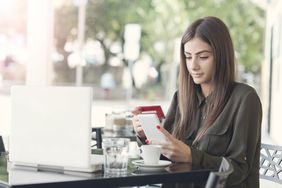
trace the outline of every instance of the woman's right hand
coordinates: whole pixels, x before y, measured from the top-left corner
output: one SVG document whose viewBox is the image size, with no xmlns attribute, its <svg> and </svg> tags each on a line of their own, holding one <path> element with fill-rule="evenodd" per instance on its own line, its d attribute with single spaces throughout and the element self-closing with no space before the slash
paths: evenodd
<svg viewBox="0 0 282 188">
<path fill-rule="evenodd" d="M 141 140 L 145 141 L 146 139 L 146 137 L 144 131 L 137 115 L 141 113 L 141 111 L 137 108 L 135 108 L 132 112 L 134 115 L 132 120 L 133 124 L 133 127 L 136 134 Z"/>
</svg>

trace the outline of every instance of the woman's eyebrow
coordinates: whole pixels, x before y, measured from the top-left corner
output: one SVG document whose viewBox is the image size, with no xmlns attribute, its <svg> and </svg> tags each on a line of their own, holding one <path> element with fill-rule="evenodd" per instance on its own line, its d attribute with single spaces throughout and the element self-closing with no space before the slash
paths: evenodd
<svg viewBox="0 0 282 188">
<path fill-rule="evenodd" d="M 184 54 L 187 55 L 191 55 L 191 53 L 184 51 Z"/>
<path fill-rule="evenodd" d="M 207 50 L 201 50 L 203 51 L 196 52 L 195 55 L 199 55 L 199 54 L 207 52 L 208 53 L 213 53 L 211 51 Z M 191 55 L 191 53 L 189 52 L 184 51 L 184 54 L 187 55 Z"/>
</svg>

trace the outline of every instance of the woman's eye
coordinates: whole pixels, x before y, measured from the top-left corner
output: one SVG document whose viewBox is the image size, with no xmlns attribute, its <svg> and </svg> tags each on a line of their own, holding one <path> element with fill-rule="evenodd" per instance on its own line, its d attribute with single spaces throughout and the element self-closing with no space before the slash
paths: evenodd
<svg viewBox="0 0 282 188">
<path fill-rule="evenodd" d="M 200 59 L 208 59 L 208 56 L 201 56 Z"/>
<path fill-rule="evenodd" d="M 186 56 L 186 59 L 190 60 L 191 58 L 192 60 L 192 57 Z"/>
</svg>

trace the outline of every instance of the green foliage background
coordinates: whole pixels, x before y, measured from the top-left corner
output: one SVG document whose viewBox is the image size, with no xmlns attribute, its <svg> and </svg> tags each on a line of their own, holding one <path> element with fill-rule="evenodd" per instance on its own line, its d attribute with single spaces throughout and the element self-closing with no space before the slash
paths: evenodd
<svg viewBox="0 0 282 188">
<path fill-rule="evenodd" d="M 128 23 L 136 23 L 141 24 L 142 28 L 141 45 L 141 53 L 144 52 L 151 56 L 156 67 L 159 68 L 165 63 L 170 63 L 173 61 L 174 43 L 175 39 L 180 37 L 190 22 L 198 18 L 206 16 L 216 16 L 224 20 L 230 30 L 233 40 L 236 52 L 236 61 L 244 67 L 247 72 L 259 74 L 263 57 L 265 17 L 264 12 L 248 0 L 153 0 L 89 0 L 87 5 L 86 24 L 86 38 L 92 38 L 100 41 L 104 49 L 106 62 L 103 70 L 108 69 L 108 59 L 115 54 L 111 54 L 109 48 L 113 42 L 117 42 L 123 43 L 124 26 Z M 68 68 L 66 60 L 68 54 L 64 52 L 63 47 L 67 39 L 72 38 L 76 38 L 75 32 L 71 32 L 77 25 L 77 7 L 73 6 L 71 1 L 66 1 L 64 5 L 56 10 L 55 17 L 55 35 L 58 51 L 65 56 L 64 60 L 56 65 L 56 69 L 60 74 L 59 80 L 64 81 L 73 81 L 74 75 L 74 71 Z M 163 52 L 158 52 L 154 46 L 155 42 L 161 42 L 165 47 Z M 89 71 L 92 68 L 88 67 Z"/>
</svg>

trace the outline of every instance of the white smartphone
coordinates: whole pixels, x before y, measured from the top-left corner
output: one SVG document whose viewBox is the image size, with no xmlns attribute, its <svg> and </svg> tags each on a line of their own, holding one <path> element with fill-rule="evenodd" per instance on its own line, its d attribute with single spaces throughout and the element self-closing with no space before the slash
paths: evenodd
<svg viewBox="0 0 282 188">
<path fill-rule="evenodd" d="M 156 114 L 141 114 L 137 115 L 141 124 L 145 134 L 148 140 L 150 140 L 165 141 L 165 137 L 162 132 L 159 131 L 156 126 L 158 125 L 162 126 Z"/>
</svg>

